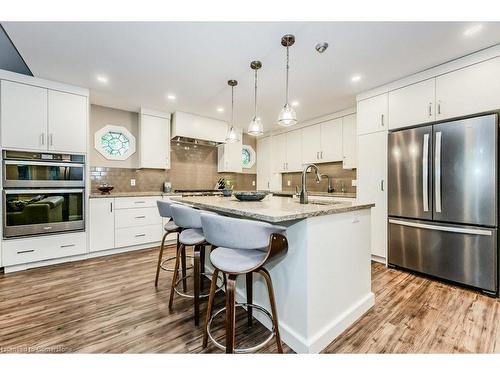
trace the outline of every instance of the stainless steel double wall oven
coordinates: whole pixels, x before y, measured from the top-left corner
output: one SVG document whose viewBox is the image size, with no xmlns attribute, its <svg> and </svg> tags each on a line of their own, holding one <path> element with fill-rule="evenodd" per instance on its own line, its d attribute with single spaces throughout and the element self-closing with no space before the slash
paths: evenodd
<svg viewBox="0 0 500 375">
<path fill-rule="evenodd" d="M 4 150 L 2 154 L 3 200 L 3 237 L 7 238 L 60 232 L 85 230 L 85 156 L 81 155 L 29 152 L 9 151 Z"/>
</svg>

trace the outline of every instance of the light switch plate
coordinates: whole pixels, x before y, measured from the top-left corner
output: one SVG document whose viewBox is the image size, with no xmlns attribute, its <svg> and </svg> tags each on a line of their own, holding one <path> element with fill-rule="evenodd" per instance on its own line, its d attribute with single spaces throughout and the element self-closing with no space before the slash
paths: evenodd
<svg viewBox="0 0 500 375">
<path fill-rule="evenodd" d="M 252 186 L 255 186 L 255 180 L 252 181 Z"/>
<path fill-rule="evenodd" d="M 136 186 L 136 180 L 135 179 L 131 179 L 130 182 L 130 186 Z"/>
<path fill-rule="evenodd" d="M 287 180 L 287 186 L 291 186 L 291 181 L 289 180 Z"/>
</svg>

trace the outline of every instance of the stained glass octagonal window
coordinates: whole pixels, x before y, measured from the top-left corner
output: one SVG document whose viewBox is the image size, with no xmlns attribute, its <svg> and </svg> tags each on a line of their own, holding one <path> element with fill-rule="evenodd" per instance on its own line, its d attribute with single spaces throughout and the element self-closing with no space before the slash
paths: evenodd
<svg viewBox="0 0 500 375">
<path fill-rule="evenodd" d="M 135 138 L 125 127 L 113 125 L 106 125 L 95 133 L 95 149 L 107 159 L 112 160 L 125 160 L 136 152 Z"/>
</svg>

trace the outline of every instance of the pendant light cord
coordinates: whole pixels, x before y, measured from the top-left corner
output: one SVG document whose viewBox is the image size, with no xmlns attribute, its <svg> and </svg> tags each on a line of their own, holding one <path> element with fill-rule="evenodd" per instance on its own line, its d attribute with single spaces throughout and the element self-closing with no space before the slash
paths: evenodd
<svg viewBox="0 0 500 375">
<path fill-rule="evenodd" d="M 288 80 L 289 74 L 289 47 L 287 46 L 286 48 L 287 52 L 286 69 L 286 101 L 285 105 L 288 105 L 288 88 L 289 84 Z"/>
<path fill-rule="evenodd" d="M 231 117 L 231 129 L 233 128 L 234 122 L 234 86 L 231 86 L 232 94 L 231 93 L 232 98 L 231 105 L 232 110 Z"/>
<path fill-rule="evenodd" d="M 255 69 L 255 84 L 254 101 L 254 120 L 256 119 L 257 111 L 257 69 Z"/>
</svg>

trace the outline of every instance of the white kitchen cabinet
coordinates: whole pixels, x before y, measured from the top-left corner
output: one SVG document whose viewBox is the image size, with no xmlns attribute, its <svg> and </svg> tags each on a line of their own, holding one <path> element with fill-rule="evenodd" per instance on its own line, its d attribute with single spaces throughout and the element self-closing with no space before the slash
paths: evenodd
<svg viewBox="0 0 500 375">
<path fill-rule="evenodd" d="M 0 108 L 1 142 L 3 148 L 14 149 L 41 150 L 47 150 L 47 95 L 48 90 L 44 88 L 3 80 L 1 82 L 1 104 Z"/>
<path fill-rule="evenodd" d="M 386 189 L 387 183 L 387 145 L 388 139 L 387 132 L 378 132 L 371 134 L 363 135 L 359 136 L 358 143 L 357 189 L 357 200 L 361 203 L 373 203 L 376 205 L 371 210 L 371 252 L 377 259 L 381 260 L 386 259 L 387 255 L 387 193 Z"/>
<path fill-rule="evenodd" d="M 358 135 L 367 134 L 388 130 L 388 93 L 384 93 L 376 96 L 359 101 L 357 105 L 357 129 Z"/>
<path fill-rule="evenodd" d="M 286 172 L 286 133 L 276 135 L 271 137 L 271 151 L 273 167 L 273 173 L 279 173 Z"/>
<path fill-rule="evenodd" d="M 338 118 L 321 123 L 321 147 L 319 157 L 319 162 L 330 162 L 341 161 L 343 156 L 342 147 L 342 118 Z"/>
<path fill-rule="evenodd" d="M 115 247 L 115 215 L 114 198 L 96 198 L 90 200 L 90 252 L 112 249 Z"/>
<path fill-rule="evenodd" d="M 87 98 L 83 96 L 48 89 L 48 150 L 52 151 L 85 153 L 87 146 Z"/>
<path fill-rule="evenodd" d="M 302 160 L 304 164 L 312 163 L 316 163 L 319 161 L 319 157 L 321 148 L 321 124 L 317 124 L 315 125 L 306 127 L 302 129 L 302 137 L 303 141 L 302 152 Z"/>
<path fill-rule="evenodd" d="M 357 144 L 356 121 L 356 114 L 352 114 L 342 118 L 342 153 L 343 169 L 352 169 L 356 168 L 357 164 Z"/>
<path fill-rule="evenodd" d="M 427 80 L 420 82 L 389 92 L 388 102 L 389 110 L 389 129 L 394 129 L 431 122 L 435 120 L 435 86 L 436 82 L 435 77 Z"/>
<path fill-rule="evenodd" d="M 499 57 L 473 65 L 436 77 L 436 119 L 440 120 L 467 115 L 500 109 L 500 57 Z"/>
<path fill-rule="evenodd" d="M 218 146 L 218 172 L 229 172 L 242 173 L 242 133 L 241 129 L 235 129 L 239 137 L 239 142 L 227 143 Z"/>
<path fill-rule="evenodd" d="M 139 134 L 139 144 L 140 142 L 139 152 L 140 168 L 170 169 L 170 114 L 141 109 L 140 115 Z"/>
<path fill-rule="evenodd" d="M 286 172 L 296 172 L 302 170 L 302 131 L 299 129 L 286 133 L 286 159 L 285 163 L 286 168 Z"/>
<path fill-rule="evenodd" d="M 279 191 L 282 187 L 282 179 L 281 175 L 273 172 L 272 150 L 271 149 L 272 146 L 271 137 L 257 138 L 257 148 L 256 152 L 257 156 L 256 166 L 257 178 L 257 190 Z"/>
</svg>

